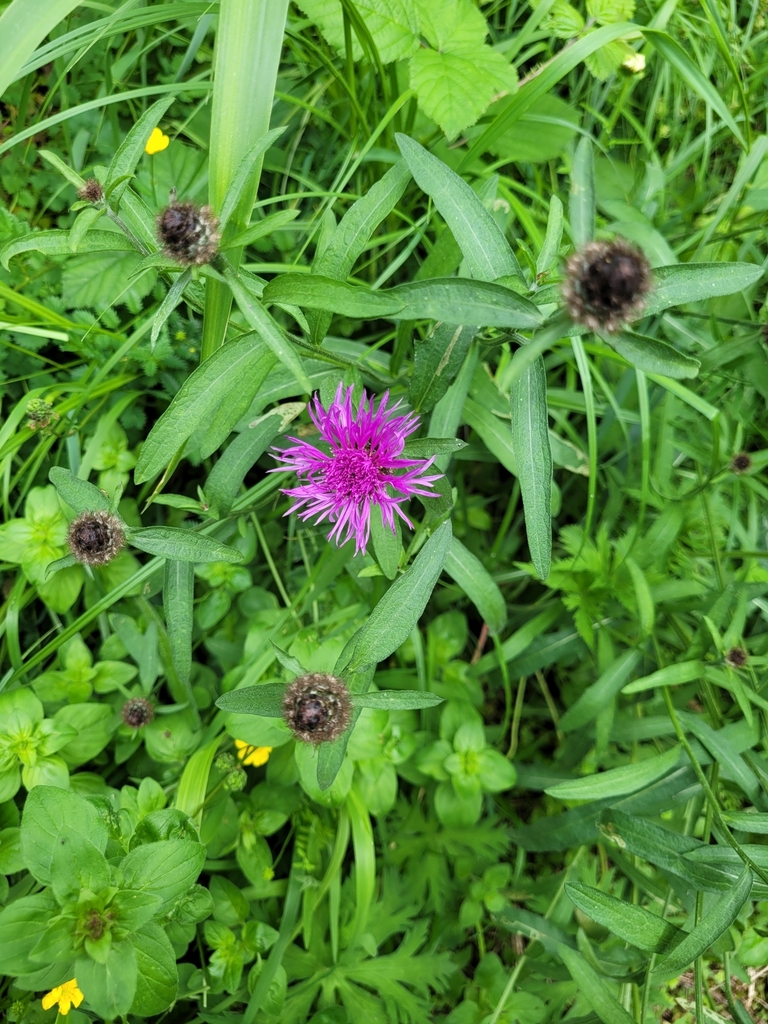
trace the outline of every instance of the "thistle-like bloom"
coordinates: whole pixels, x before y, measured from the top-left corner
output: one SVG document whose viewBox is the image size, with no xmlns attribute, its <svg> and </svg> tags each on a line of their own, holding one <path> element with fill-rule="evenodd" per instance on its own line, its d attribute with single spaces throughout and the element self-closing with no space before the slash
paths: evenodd
<svg viewBox="0 0 768 1024">
<path fill-rule="evenodd" d="M 157 221 L 158 237 L 164 254 L 178 263 L 187 266 L 208 264 L 216 254 L 220 237 L 218 230 L 218 219 L 213 215 L 210 206 L 197 207 L 193 202 L 180 203 L 173 201 L 161 213 Z"/>
<path fill-rule="evenodd" d="M 399 401 L 388 408 L 389 394 L 385 392 L 377 407 L 364 390 L 357 412 L 352 407 L 352 386 L 345 391 L 340 383 L 333 401 L 326 411 L 317 394 L 309 406 L 309 415 L 330 451 L 324 451 L 305 441 L 291 437 L 295 445 L 273 456 L 285 465 L 271 471 L 295 471 L 302 484 L 282 491 L 295 500 L 287 514 L 297 511 L 303 521 L 317 515 L 317 523 L 327 520 L 334 524 L 328 536 L 340 546 L 354 537 L 357 553 L 365 551 L 370 535 L 370 518 L 372 505 L 380 506 L 384 523 L 395 532 L 395 513 L 412 529 L 412 524 L 400 506 L 414 495 L 436 496 L 429 488 L 442 474 L 425 475 L 436 458 L 422 459 L 401 458 L 407 436 L 417 429 L 419 420 L 416 414 L 398 414 Z"/>
<path fill-rule="evenodd" d="M 332 742 L 341 736 L 348 727 L 351 717 L 352 705 L 348 689 L 344 681 L 332 675 L 321 673 L 310 673 L 295 679 L 287 688 L 283 700 L 283 717 L 288 727 L 297 739 L 306 743 Z"/>
<path fill-rule="evenodd" d="M 93 566 L 103 566 L 116 557 L 124 546 L 125 539 L 122 522 L 118 517 L 102 510 L 81 512 L 70 524 L 67 539 L 71 553 L 82 563 Z"/>
<path fill-rule="evenodd" d="M 55 987 L 42 998 L 42 1009 L 47 1010 L 58 1004 L 60 1015 L 67 1016 L 72 1006 L 79 1007 L 85 997 L 78 986 L 75 978 L 60 985 Z"/>
<path fill-rule="evenodd" d="M 650 265 L 642 252 L 622 239 L 617 239 L 611 242 L 597 241 L 588 243 L 584 248 L 570 256 L 566 264 L 566 277 L 562 291 L 567 310 L 572 319 L 593 331 L 603 330 L 614 334 L 630 321 L 639 317 L 645 307 L 645 297 L 651 288 L 652 280 Z"/>
</svg>

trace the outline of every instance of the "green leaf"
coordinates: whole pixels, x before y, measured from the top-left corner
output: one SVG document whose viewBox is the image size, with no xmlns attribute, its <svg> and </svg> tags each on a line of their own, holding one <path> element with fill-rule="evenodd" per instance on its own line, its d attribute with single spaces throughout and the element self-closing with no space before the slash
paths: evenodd
<svg viewBox="0 0 768 1024">
<path fill-rule="evenodd" d="M 755 834 L 768 835 L 768 813 L 761 813 L 747 810 L 749 811 L 739 811 L 723 812 L 723 817 L 734 829 Z"/>
<path fill-rule="evenodd" d="M 0 19 L 0 95 L 4 93 L 8 87 L 16 78 L 25 63 L 45 37 L 78 6 L 79 0 L 50 0 L 42 8 L 37 0 L 15 0 L 6 7 Z"/>
<path fill-rule="evenodd" d="M 305 407 L 304 403 L 286 403 L 257 418 L 233 440 L 216 463 L 205 485 L 206 498 L 217 509 L 220 516 L 227 516 L 246 475 L 274 438 L 285 430 L 288 425 Z"/>
<path fill-rule="evenodd" d="M 236 563 L 242 562 L 243 557 L 241 552 L 210 537 L 184 529 L 168 527 L 153 527 L 149 528 L 132 529 L 126 534 L 130 544 L 150 554 L 173 560 L 198 563 L 221 561 Z"/>
<path fill-rule="evenodd" d="M 78 478 L 68 470 L 61 467 L 52 467 L 49 472 L 49 480 L 55 487 L 63 501 L 72 508 L 76 514 L 88 511 L 110 511 L 110 500 L 101 490 L 92 484 Z"/>
<path fill-rule="evenodd" d="M 32 232 L 12 240 L 0 250 L 0 263 L 8 271 L 10 260 L 15 256 L 28 251 L 38 251 L 47 256 L 72 256 L 69 232 L 60 230 Z M 121 232 L 105 230 L 91 230 L 81 242 L 79 248 L 80 253 L 97 253 L 133 250 L 132 244 Z"/>
<path fill-rule="evenodd" d="M 724 263 L 678 264 L 653 269 L 653 288 L 646 302 L 644 316 L 653 315 L 670 307 L 735 293 L 747 289 L 763 277 L 764 267 L 753 264 L 735 262 Z"/>
<path fill-rule="evenodd" d="M 79 189 L 85 184 L 85 179 L 70 167 L 54 152 L 44 149 L 39 149 L 38 154 L 76 188 Z"/>
<path fill-rule="evenodd" d="M 536 305 L 510 289 L 500 285 L 466 278 L 434 278 L 400 285 L 387 291 L 391 297 L 403 301 L 403 307 L 392 319 L 432 319 L 454 324 L 460 323 L 523 329 L 540 327 L 543 322 L 542 314 Z"/>
<path fill-rule="evenodd" d="M 259 159 L 285 131 L 285 126 L 271 130 L 257 139 L 242 159 L 227 189 L 219 213 L 219 230 L 223 233 L 242 195 L 254 192 L 261 168 Z M 298 211 L 282 211 L 278 216 L 286 217 L 286 212 L 290 215 L 285 222 L 294 218 Z M 246 244 L 241 241 L 236 244 Z"/>
<path fill-rule="evenodd" d="M 143 445 L 134 474 L 137 483 L 145 482 L 160 473 L 173 458 L 200 423 L 209 419 L 221 402 L 225 400 L 240 379 L 253 373 L 264 352 L 263 344 L 252 333 L 224 345 L 198 367 L 186 380 L 167 409 L 153 427 Z"/>
<path fill-rule="evenodd" d="M 413 710 L 437 706 L 445 699 L 427 691 L 401 690 L 384 690 L 352 695 L 352 702 L 355 707 L 389 711 L 398 710 Z"/>
<path fill-rule="evenodd" d="M 11 903 L 0 912 L 0 972 L 4 975 L 17 975 L 31 972 L 38 966 L 30 961 L 29 955 L 58 911 L 57 905 L 49 889 L 31 896 L 23 897 Z"/>
<path fill-rule="evenodd" d="M 454 536 L 445 563 L 445 571 L 468 596 L 480 613 L 491 634 L 499 633 L 507 621 L 506 602 L 500 590 L 485 567 L 476 556 L 465 547 L 458 539 Z"/>
<path fill-rule="evenodd" d="M 675 768 L 679 760 L 680 748 L 676 746 L 665 753 L 577 780 L 560 783 L 545 789 L 546 793 L 559 799 L 596 800 L 637 792 L 667 774 Z"/>
<path fill-rule="evenodd" d="M 177 275 L 156 312 L 153 320 L 150 338 L 151 344 L 154 346 L 165 322 L 183 298 L 183 293 L 192 279 L 192 268 L 188 269 Z"/>
<path fill-rule="evenodd" d="M 702 677 L 704 673 L 704 666 L 699 660 L 692 660 L 677 663 L 658 670 L 644 677 L 637 679 L 622 688 L 622 692 L 627 695 L 645 691 L 660 686 L 666 686 L 679 685 L 693 681 Z"/>
<path fill-rule="evenodd" d="M 205 847 L 198 843 L 183 838 L 144 844 L 130 851 L 121 865 L 125 888 L 159 896 L 162 902 L 157 913 L 166 913 L 180 897 L 184 895 L 200 874 L 205 858 Z"/>
<path fill-rule="evenodd" d="M 264 288 L 263 301 L 293 304 L 306 308 L 324 310 L 355 318 L 395 317 L 403 308 L 404 302 L 390 296 L 390 291 L 373 291 L 359 285 L 354 285 L 313 274 L 308 275 L 287 273 L 276 277 Z"/>
<path fill-rule="evenodd" d="M 567 883 L 564 890 L 571 900 L 581 911 L 606 928 L 614 935 L 645 951 L 665 953 L 684 937 L 684 933 L 658 915 L 638 905 L 628 903 L 591 886 L 580 883 Z"/>
<path fill-rule="evenodd" d="M 569 207 L 571 234 L 575 246 L 581 248 L 594 238 L 596 207 L 593 152 L 591 137 L 583 136 L 576 147 L 572 168 Z"/>
<path fill-rule="evenodd" d="M 493 281 L 499 278 L 513 276 L 522 279 L 521 269 L 501 228 L 474 191 L 458 174 L 412 139 L 399 133 L 396 140 L 417 184 L 434 202 L 461 249 L 472 277 L 484 281 Z M 482 323 L 477 320 L 445 319 L 448 323 Z"/>
<path fill-rule="evenodd" d="M 597 716 L 617 695 L 642 660 L 642 655 L 639 651 L 627 650 L 612 662 L 595 683 L 585 689 L 573 705 L 568 708 L 560 720 L 560 728 L 565 732 L 579 729 L 593 721 Z"/>
<path fill-rule="evenodd" d="M 449 521 L 441 525 L 428 540 L 408 570 L 393 583 L 354 638 L 349 667 L 354 670 L 367 665 L 374 665 L 384 660 L 404 643 L 421 616 L 436 584 L 447 558 L 452 538 L 451 525 Z"/>
<path fill-rule="evenodd" d="M 414 367 L 410 384 L 409 399 L 414 410 L 423 414 L 430 411 L 445 394 L 461 368 L 477 328 L 473 326 L 459 326 L 438 322 L 424 341 L 414 340 Z"/>
<path fill-rule="evenodd" d="M 301 210 L 297 208 L 283 210 L 267 216 L 251 225 L 245 230 L 224 242 L 220 243 L 219 250 L 224 251 L 231 248 L 244 247 L 263 237 L 273 234 L 285 227 L 300 215 Z"/>
<path fill-rule="evenodd" d="M 21 847 L 26 867 L 39 882 L 46 885 L 51 883 L 51 867 L 55 850 L 59 844 L 61 834 L 67 829 L 75 831 L 91 842 L 99 852 L 103 853 L 107 843 L 107 828 L 93 805 L 74 793 L 57 787 L 42 785 L 31 790 L 25 802 L 21 826 Z"/>
<path fill-rule="evenodd" d="M 406 441 L 402 454 L 404 458 L 429 458 L 435 455 L 447 455 L 460 451 L 467 446 L 465 442 L 457 438 L 426 437 L 424 438 L 410 439 Z"/>
<path fill-rule="evenodd" d="M 394 580 L 397 574 L 402 548 L 402 534 L 399 517 L 394 517 L 395 530 L 384 523 L 380 505 L 374 505 L 371 509 L 371 540 L 378 565 L 386 577 L 390 580 Z"/>
<path fill-rule="evenodd" d="M 178 974 L 174 950 L 164 929 L 155 923 L 147 923 L 133 936 L 138 970 L 136 993 L 130 1011 L 140 1017 L 154 1016 L 163 1012 L 175 1001 L 178 989 Z"/>
<path fill-rule="evenodd" d="M 304 391 L 311 394 L 312 386 L 304 370 L 299 356 L 283 330 L 255 296 L 246 288 L 240 276 L 235 272 L 227 269 L 225 276 L 238 306 L 248 323 L 263 339 L 279 361 L 288 368 Z"/>
<path fill-rule="evenodd" d="M 173 664 L 180 681 L 185 687 L 189 684 L 192 662 L 193 603 L 194 599 L 194 568 L 192 562 L 167 559 L 164 566 L 163 605 Z"/>
<path fill-rule="evenodd" d="M 82 888 L 97 893 L 108 886 L 110 881 L 110 870 L 105 856 L 87 837 L 66 826 L 59 831 L 51 863 L 51 886 L 56 897 L 61 904 L 72 899 L 77 899 Z"/>
<path fill-rule="evenodd" d="M 627 331 L 616 335 L 603 337 L 603 341 L 610 343 L 629 363 L 646 372 L 659 374 L 676 379 L 683 379 L 697 376 L 701 365 L 699 360 L 681 353 L 671 345 L 658 339 Z"/>
<path fill-rule="evenodd" d="M 555 195 L 551 195 L 546 232 L 537 261 L 537 277 L 548 273 L 555 264 L 558 258 L 562 238 L 563 224 L 563 206 L 561 200 Z"/>
<path fill-rule="evenodd" d="M 89 957 L 83 957 L 75 963 L 75 977 L 78 985 L 93 1011 L 104 1019 L 110 1021 L 129 1012 L 135 995 L 137 984 L 137 963 L 134 945 L 128 940 L 112 944 L 107 955 L 105 963 L 99 963 Z"/>
<path fill-rule="evenodd" d="M 285 684 L 277 683 L 252 686 L 227 692 L 219 697 L 216 701 L 216 706 L 225 711 L 240 714 L 250 714 L 265 717 L 283 718 L 282 704 L 286 688 Z"/>
<path fill-rule="evenodd" d="M 156 101 L 138 118 L 113 156 L 104 184 L 106 193 L 110 193 L 110 203 L 117 210 L 123 194 L 128 187 L 129 182 L 142 155 L 153 129 L 158 126 L 162 118 L 176 98 L 173 93 Z M 119 179 L 124 179 L 118 184 Z"/>
<path fill-rule="evenodd" d="M 546 374 L 543 357 L 539 356 L 515 380 L 510 390 L 511 430 L 512 443 L 524 507 L 526 530 L 531 558 L 540 580 L 546 580 L 550 572 L 552 543 L 551 502 L 553 471 L 552 456 L 549 437 Z"/>
<path fill-rule="evenodd" d="M 635 1024 L 634 1019 L 623 1007 L 594 969 L 579 952 L 561 943 L 558 947 L 558 954 L 563 961 L 576 984 L 580 995 L 582 996 L 604 1024 Z"/>
<path fill-rule="evenodd" d="M 507 426 L 490 410 L 471 399 L 467 398 L 464 404 L 462 418 L 480 437 L 489 450 L 510 473 L 517 476 L 517 466 L 515 453 L 512 446 L 511 432 Z"/>
<path fill-rule="evenodd" d="M 387 63 L 407 57 L 418 46 L 419 22 L 413 0 L 355 0 L 355 8 L 362 17 L 375 45 L 382 63 Z M 319 28 L 330 44 L 343 56 L 346 51 L 342 7 L 337 0 L 298 0 L 297 5 Z M 359 61 L 363 54 L 359 41 L 353 36 L 352 50 L 354 59 Z"/>
<path fill-rule="evenodd" d="M 653 973 L 664 977 L 677 976 L 691 963 L 704 953 L 733 923 L 750 895 L 753 879 L 752 872 L 745 866 L 731 889 L 700 920 L 678 946 L 663 960 L 655 966 Z"/>
</svg>

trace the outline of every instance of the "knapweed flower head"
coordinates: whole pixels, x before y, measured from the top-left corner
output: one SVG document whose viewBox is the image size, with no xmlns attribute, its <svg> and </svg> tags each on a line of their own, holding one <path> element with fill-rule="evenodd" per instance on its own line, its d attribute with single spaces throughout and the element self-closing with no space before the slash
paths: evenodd
<svg viewBox="0 0 768 1024">
<path fill-rule="evenodd" d="M 574 321 L 594 331 L 616 332 L 629 322 L 641 316 L 652 281 L 650 265 L 642 252 L 622 239 L 591 242 L 570 256 L 566 264 L 566 279 L 561 289 L 567 310 Z"/>
<path fill-rule="evenodd" d="M 128 726 L 135 729 L 141 728 L 149 724 L 154 718 L 154 706 L 150 701 L 142 697 L 133 697 L 126 701 L 121 710 L 121 716 L 124 723 Z"/>
<path fill-rule="evenodd" d="M 70 524 L 67 536 L 67 541 L 70 551 L 79 562 L 92 566 L 102 566 L 113 560 L 124 546 L 125 539 L 122 522 L 118 517 L 101 510 L 81 512 Z"/>
<path fill-rule="evenodd" d="M 164 255 L 183 265 L 201 265 L 209 263 L 216 254 L 220 235 L 218 231 L 218 221 L 208 206 L 197 207 L 193 202 L 178 203 L 174 199 L 159 215 L 157 223 L 158 236 Z"/>
<path fill-rule="evenodd" d="M 330 674 L 318 673 L 309 673 L 295 679 L 286 689 L 282 704 L 284 720 L 296 738 L 306 743 L 332 742 L 344 733 L 350 722 L 352 706 L 348 689 L 344 681 Z"/>
<path fill-rule="evenodd" d="M 95 203 L 101 202 L 104 197 L 104 191 L 100 182 L 94 178 L 86 179 L 84 183 L 78 191 L 78 195 L 79 199 L 86 202 Z"/>
<path fill-rule="evenodd" d="M 340 384 L 328 409 L 324 409 L 318 394 L 309 405 L 309 414 L 328 450 L 323 450 L 305 441 L 291 437 L 295 445 L 273 456 L 284 465 L 273 471 L 295 471 L 301 485 L 282 491 L 295 500 L 286 514 L 296 511 L 301 519 L 306 520 L 316 516 L 318 523 L 328 520 L 333 525 L 329 535 L 339 546 L 354 538 L 357 552 L 364 552 L 370 537 L 371 508 L 376 504 L 380 507 L 384 523 L 394 532 L 396 513 L 411 529 L 413 525 L 400 506 L 414 495 L 435 496 L 430 487 L 442 474 L 426 475 L 435 458 L 409 459 L 401 457 L 407 436 L 418 428 L 418 415 L 399 413 L 400 401 L 390 406 L 387 391 L 377 403 L 364 392 L 356 412 L 352 403 L 353 387 L 345 388 Z"/>
<path fill-rule="evenodd" d="M 42 998 L 42 1009 L 47 1010 L 58 1004 L 60 1015 L 67 1016 L 73 1004 L 77 1008 L 83 1001 L 84 995 L 77 985 L 77 979 L 73 979 L 55 987 Z"/>
</svg>

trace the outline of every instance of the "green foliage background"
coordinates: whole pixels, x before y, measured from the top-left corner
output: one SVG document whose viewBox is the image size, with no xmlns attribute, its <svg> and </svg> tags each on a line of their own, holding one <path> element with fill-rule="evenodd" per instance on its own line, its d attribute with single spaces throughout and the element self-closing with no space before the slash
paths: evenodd
<svg viewBox="0 0 768 1024">
<path fill-rule="evenodd" d="M 55 1022 L 41 996 L 74 977 L 86 998 L 66 1020 L 338 1024 L 609 1024 L 765 1020 L 768 913 L 766 430 L 765 212 L 768 208 L 765 9 L 758 3 L 513 0 L 141 0 L 0 2 L 0 976 L 0 1013 L 15 1023 Z M 375 518 L 370 551 L 358 557 L 290 516 L 268 450 L 285 432 L 307 433 L 310 394 L 330 400 L 339 383 L 403 398 L 423 420 L 410 453 L 438 456 L 440 498 L 410 504 L 416 530 L 391 534 Z M 655 273 L 645 317 L 615 337 L 588 335 L 559 310 L 564 259 L 577 245 L 619 235 L 642 247 Z M 298 746 L 272 707 L 276 688 L 303 670 L 344 675 L 360 712 L 347 743 Z M 210 266 L 186 272 L 158 252 L 154 221 L 174 188 L 181 199 L 210 204 L 222 222 L 221 256 Z M 112 508 L 124 519 L 129 545 L 110 565 L 90 571 L 67 557 L 66 524 L 80 510 Z M 119 714 L 131 696 L 152 701 L 153 722 L 134 730 Z M 77 190 L 93 176 L 106 188 L 106 205 L 78 201 Z M 255 685 L 259 715 L 220 709 Z M 171 139 L 161 153 L 144 152 L 154 126 Z M 272 750 L 243 769 L 251 747 Z"/>
</svg>

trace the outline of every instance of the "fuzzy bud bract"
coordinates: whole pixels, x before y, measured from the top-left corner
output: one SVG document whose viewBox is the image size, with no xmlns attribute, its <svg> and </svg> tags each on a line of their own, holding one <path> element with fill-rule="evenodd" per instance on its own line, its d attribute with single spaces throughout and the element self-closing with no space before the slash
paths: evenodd
<svg viewBox="0 0 768 1024">
<path fill-rule="evenodd" d="M 113 560 L 124 546 L 125 540 L 122 522 L 118 517 L 101 510 L 83 512 L 72 520 L 68 529 L 67 542 L 71 552 L 79 562 L 92 566 L 102 566 Z"/>
<path fill-rule="evenodd" d="M 310 673 L 297 678 L 288 686 L 283 699 L 283 712 L 284 720 L 295 737 L 303 742 L 316 744 L 333 741 L 345 732 L 350 722 L 352 706 L 349 691 L 343 680 L 328 674 Z"/>
<path fill-rule="evenodd" d="M 574 321 L 594 331 L 616 332 L 632 320 L 641 316 L 652 281 L 650 265 L 642 252 L 622 239 L 617 239 L 611 242 L 599 241 L 591 242 L 570 256 L 566 264 L 566 279 L 561 289 L 568 313 Z"/>
</svg>

